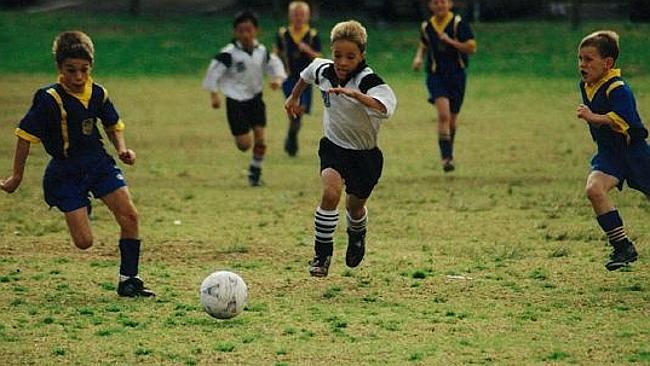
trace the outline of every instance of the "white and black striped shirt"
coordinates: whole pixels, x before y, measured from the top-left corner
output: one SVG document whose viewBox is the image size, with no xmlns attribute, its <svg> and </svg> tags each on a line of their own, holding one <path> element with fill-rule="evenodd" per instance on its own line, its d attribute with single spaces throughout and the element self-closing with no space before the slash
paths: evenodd
<svg viewBox="0 0 650 366">
<path fill-rule="evenodd" d="M 395 95 L 392 89 L 363 62 L 353 74 L 345 85 L 340 85 L 335 73 L 333 61 L 327 59 L 317 58 L 306 68 L 301 72 L 300 76 L 305 82 L 318 85 L 325 105 L 323 120 L 324 135 L 331 141 L 342 148 L 357 150 L 370 150 L 377 146 L 377 137 L 382 119 L 387 119 L 394 113 L 397 103 Z M 357 90 L 379 101 L 387 109 L 385 114 L 366 106 L 357 100 L 342 94 L 329 94 L 328 89 L 338 86 Z"/>
<path fill-rule="evenodd" d="M 256 42 L 252 50 L 245 50 L 237 40 L 221 49 L 220 53 L 215 56 L 208 67 L 203 83 L 203 88 L 214 93 L 221 90 L 226 97 L 239 101 L 250 100 L 263 91 L 263 74 L 267 74 L 272 78 L 281 82 L 287 77 L 281 60 L 276 56 L 269 53 L 265 46 Z"/>
</svg>

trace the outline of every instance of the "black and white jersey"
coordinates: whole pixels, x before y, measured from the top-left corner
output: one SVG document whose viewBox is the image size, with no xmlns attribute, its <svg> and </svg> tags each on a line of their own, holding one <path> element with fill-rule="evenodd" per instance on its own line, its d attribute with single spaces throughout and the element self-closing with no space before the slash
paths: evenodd
<svg viewBox="0 0 650 366">
<path fill-rule="evenodd" d="M 381 120 L 388 118 L 394 113 L 397 101 L 393 90 L 369 67 L 363 62 L 351 76 L 345 85 L 340 85 L 334 69 L 334 64 L 332 60 L 317 58 L 306 68 L 301 72 L 300 76 L 305 82 L 316 85 L 320 90 L 324 105 L 323 127 L 325 137 L 340 147 L 356 150 L 370 150 L 377 146 L 377 137 L 380 126 Z M 386 113 L 382 113 L 374 109 L 367 107 L 357 100 L 342 94 L 338 95 L 328 93 L 328 89 L 339 86 L 357 90 L 381 102 L 386 109 Z"/>
<path fill-rule="evenodd" d="M 239 101 L 249 100 L 263 91 L 263 76 L 266 74 L 280 82 L 287 78 L 282 61 L 276 56 L 268 52 L 265 46 L 256 42 L 252 50 L 245 50 L 238 41 L 234 41 L 222 49 L 213 59 L 209 65 L 203 83 L 204 88 L 212 92 L 222 91 L 226 97 Z"/>
</svg>

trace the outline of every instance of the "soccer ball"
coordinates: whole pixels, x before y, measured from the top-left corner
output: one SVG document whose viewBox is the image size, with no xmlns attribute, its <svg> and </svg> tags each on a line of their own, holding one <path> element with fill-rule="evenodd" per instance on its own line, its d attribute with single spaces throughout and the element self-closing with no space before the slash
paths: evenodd
<svg viewBox="0 0 650 366">
<path fill-rule="evenodd" d="M 206 312 L 213 317 L 220 319 L 229 319 L 241 313 L 247 303 L 248 293 L 247 285 L 241 277 L 233 272 L 225 271 L 218 271 L 211 274 L 204 279 L 200 287 L 200 300 Z"/>
</svg>

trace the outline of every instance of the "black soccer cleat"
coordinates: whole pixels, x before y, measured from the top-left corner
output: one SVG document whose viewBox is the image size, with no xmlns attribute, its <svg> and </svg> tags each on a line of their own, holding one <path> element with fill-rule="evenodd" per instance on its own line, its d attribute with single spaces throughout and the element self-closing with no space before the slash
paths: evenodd
<svg viewBox="0 0 650 366">
<path fill-rule="evenodd" d="M 294 157 L 296 156 L 298 151 L 298 147 L 297 136 L 290 134 L 285 138 L 284 150 L 290 157 Z"/>
<path fill-rule="evenodd" d="M 609 271 L 613 271 L 623 267 L 627 266 L 631 263 L 637 260 L 638 254 L 632 242 L 628 240 L 625 240 L 624 243 L 620 243 L 612 244 L 614 247 L 609 260 L 605 265 Z"/>
<path fill-rule="evenodd" d="M 248 179 L 250 186 L 255 187 L 257 187 L 261 185 L 261 169 L 262 168 L 251 165 L 250 167 L 249 165 L 249 170 Z"/>
<path fill-rule="evenodd" d="M 358 231 L 353 231 L 349 229 L 347 230 L 348 236 L 348 244 L 346 252 L 346 265 L 352 268 L 356 267 L 360 264 L 364 257 L 365 253 L 365 242 L 366 230 Z"/>
<path fill-rule="evenodd" d="M 447 172 L 451 172 L 455 170 L 455 166 L 452 160 L 448 160 L 443 163 L 443 171 L 447 173 Z"/>
<path fill-rule="evenodd" d="M 119 282 L 117 290 L 118 295 L 124 297 L 151 297 L 156 296 L 154 292 L 145 287 L 142 280 L 136 277 L 131 277 L 126 280 Z"/>
<path fill-rule="evenodd" d="M 331 256 L 315 256 L 309 264 L 309 268 L 308 269 L 311 276 L 316 277 L 326 277 L 328 274 L 329 267 L 331 263 Z"/>
</svg>

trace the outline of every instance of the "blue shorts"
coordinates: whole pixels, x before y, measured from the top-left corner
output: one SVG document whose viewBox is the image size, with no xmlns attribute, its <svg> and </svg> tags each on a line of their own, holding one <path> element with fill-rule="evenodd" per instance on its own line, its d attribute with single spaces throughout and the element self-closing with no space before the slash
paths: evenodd
<svg viewBox="0 0 650 366">
<path fill-rule="evenodd" d="M 311 110 L 312 98 L 312 89 L 311 85 L 305 89 L 300 98 L 300 105 L 304 107 L 305 113 L 309 114 Z M 285 97 L 288 97 L 291 93 L 295 85 L 298 81 L 300 77 L 294 78 L 296 77 L 289 77 L 283 82 L 282 87 Z"/>
<path fill-rule="evenodd" d="M 465 70 L 451 74 L 427 74 L 426 84 L 429 94 L 429 102 L 435 105 L 435 100 L 440 97 L 448 98 L 450 102 L 450 113 L 459 114 L 464 98 L 466 83 L 466 75 Z"/>
<path fill-rule="evenodd" d="M 89 195 L 100 198 L 126 185 L 125 178 L 113 158 L 105 153 L 79 158 L 70 158 L 63 160 L 52 159 L 46 168 L 43 180 L 43 185 L 45 200 L 50 207 L 56 206 L 61 212 L 69 212 L 90 205 Z"/>
<path fill-rule="evenodd" d="M 637 190 L 647 195 L 650 195 L 650 148 L 645 140 L 640 141 L 636 141 L 629 145 L 624 153 L 620 155 L 599 150 L 597 154 L 592 158 L 591 165 L 592 172 L 596 170 L 615 177 L 619 180 L 618 189 L 621 191 L 626 180 L 629 187 Z"/>
</svg>

